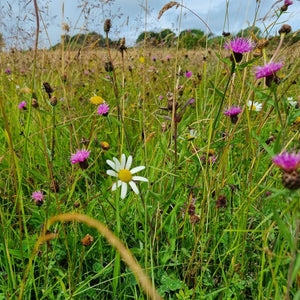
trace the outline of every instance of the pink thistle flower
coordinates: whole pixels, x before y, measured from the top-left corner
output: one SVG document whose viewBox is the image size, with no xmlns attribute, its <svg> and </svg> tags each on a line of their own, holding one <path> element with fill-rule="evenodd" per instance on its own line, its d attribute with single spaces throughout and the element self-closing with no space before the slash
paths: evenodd
<svg viewBox="0 0 300 300">
<path fill-rule="evenodd" d="M 244 53 L 249 52 L 254 48 L 255 44 L 250 39 L 246 39 L 241 37 L 237 37 L 236 39 L 229 41 L 231 42 L 226 42 L 224 46 L 226 49 L 231 50 L 235 53 Z"/>
<path fill-rule="evenodd" d="M 35 201 L 37 206 L 41 206 L 43 204 L 43 200 L 44 196 L 42 192 L 40 190 L 38 191 L 33 192 L 31 196 L 33 200 L 34 199 Z"/>
<path fill-rule="evenodd" d="M 279 70 L 283 67 L 283 63 L 276 63 L 270 62 L 269 64 L 267 63 L 266 62 L 264 66 L 258 66 L 254 67 L 255 71 L 256 80 L 264 77 L 272 76 Z"/>
<path fill-rule="evenodd" d="M 186 79 L 187 78 L 190 78 L 192 76 L 192 72 L 191 71 L 187 71 L 185 74 Z"/>
<path fill-rule="evenodd" d="M 5 72 L 7 75 L 11 75 L 12 71 L 11 68 L 7 68 L 5 71 Z"/>
<path fill-rule="evenodd" d="M 291 153 L 283 152 L 283 153 L 273 156 L 272 159 L 273 163 L 280 168 L 286 172 L 290 173 L 291 172 L 298 169 L 300 166 L 300 152 L 296 154 L 297 153 Z"/>
<path fill-rule="evenodd" d="M 97 112 L 99 115 L 104 115 L 105 117 L 108 113 L 109 109 L 109 105 L 108 105 L 104 103 L 102 104 L 98 107 Z"/>
<path fill-rule="evenodd" d="M 164 97 L 161 95 L 158 97 L 159 100 L 163 100 Z"/>
<path fill-rule="evenodd" d="M 104 76 L 107 78 L 105 79 L 110 79 L 110 76 L 108 75 Z"/>
<path fill-rule="evenodd" d="M 228 109 L 224 112 L 225 115 L 230 116 L 236 115 L 240 113 L 241 113 L 242 109 L 238 107 L 232 106 L 234 107 L 232 107 Z"/>
<path fill-rule="evenodd" d="M 194 98 L 191 98 L 189 103 L 192 104 L 196 101 L 195 100 Z"/>
<path fill-rule="evenodd" d="M 83 150 L 77 150 L 77 152 L 76 153 L 71 155 L 71 159 L 70 160 L 72 164 L 80 163 L 79 164 L 82 169 L 87 169 L 88 166 L 87 159 L 89 156 L 91 151 Z"/>
<path fill-rule="evenodd" d="M 285 0 L 284 3 L 284 5 L 288 6 L 293 4 L 293 1 L 289 0 Z"/>
<path fill-rule="evenodd" d="M 24 101 L 23 101 L 19 103 L 18 108 L 21 109 L 26 109 L 26 107 L 25 107 L 27 103 Z"/>
</svg>

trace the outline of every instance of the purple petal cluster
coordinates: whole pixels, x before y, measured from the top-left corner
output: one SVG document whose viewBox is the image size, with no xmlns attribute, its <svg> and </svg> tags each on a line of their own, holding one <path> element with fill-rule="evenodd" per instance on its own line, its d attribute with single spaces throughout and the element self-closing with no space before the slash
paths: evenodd
<svg viewBox="0 0 300 300">
<path fill-rule="evenodd" d="M 229 50 L 231 50 L 236 53 L 244 53 L 249 52 L 254 48 L 255 44 L 249 39 L 248 39 L 237 37 L 237 38 L 231 41 L 225 43 L 224 47 Z"/>
<path fill-rule="evenodd" d="M 283 170 L 287 172 L 291 172 L 298 169 L 300 166 L 300 152 L 296 154 L 297 153 L 293 153 L 283 152 L 283 153 L 276 155 L 272 158 L 273 163 Z"/>
<path fill-rule="evenodd" d="M 25 108 L 25 107 L 27 103 L 24 101 L 23 101 L 19 103 L 18 108 L 21 109 Z"/>
<path fill-rule="evenodd" d="M 77 150 L 77 152 L 76 153 L 71 155 L 71 159 L 70 160 L 72 164 L 74 164 L 85 161 L 89 156 L 91 151 L 83 150 Z"/>
<path fill-rule="evenodd" d="M 258 66 L 254 67 L 255 71 L 256 80 L 257 79 L 265 77 L 272 75 L 282 68 L 283 67 L 283 63 L 278 63 L 270 62 L 269 64 L 267 63 L 266 62 L 264 66 Z"/>
<path fill-rule="evenodd" d="M 43 193 L 40 191 L 36 191 L 32 193 L 31 197 L 36 201 L 42 201 L 44 197 Z"/>
<path fill-rule="evenodd" d="M 109 105 L 108 105 L 104 103 L 105 104 L 102 104 L 98 107 L 97 112 L 99 115 L 106 115 L 109 111 Z"/>
<path fill-rule="evenodd" d="M 293 1 L 289 0 L 285 0 L 284 5 L 287 5 L 288 6 L 293 4 Z"/>
<path fill-rule="evenodd" d="M 232 107 L 228 109 L 224 112 L 225 115 L 230 116 L 237 115 L 242 112 L 242 109 L 238 107 L 232 106 L 234 107 Z"/>
</svg>

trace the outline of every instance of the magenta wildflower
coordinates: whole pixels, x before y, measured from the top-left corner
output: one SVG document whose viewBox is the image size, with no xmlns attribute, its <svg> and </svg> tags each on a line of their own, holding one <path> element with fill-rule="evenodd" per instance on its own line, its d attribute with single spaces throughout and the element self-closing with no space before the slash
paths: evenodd
<svg viewBox="0 0 300 300">
<path fill-rule="evenodd" d="M 152 59 L 155 63 L 156 60 L 156 56 L 153 56 Z"/>
<path fill-rule="evenodd" d="M 276 63 L 270 62 L 269 64 L 267 63 L 266 62 L 264 66 L 258 66 L 254 67 L 255 69 L 255 73 L 256 79 L 259 79 L 265 77 L 274 75 L 275 73 L 283 67 L 283 63 Z"/>
<path fill-rule="evenodd" d="M 210 164 L 214 163 L 216 160 L 216 156 L 214 155 L 208 155 L 208 156 L 205 154 L 203 154 L 200 158 L 201 161 L 206 162 Z M 206 158 L 207 156 L 207 160 Z"/>
<path fill-rule="evenodd" d="M 110 76 L 108 75 L 104 76 L 107 78 L 105 79 L 110 79 Z"/>
<path fill-rule="evenodd" d="M 187 71 L 185 74 L 186 79 L 187 78 L 190 78 L 192 76 L 192 72 L 191 71 Z"/>
<path fill-rule="evenodd" d="M 27 103 L 24 101 L 23 101 L 19 103 L 18 108 L 21 109 L 26 109 L 26 107 L 25 107 Z"/>
<path fill-rule="evenodd" d="M 89 71 L 88 70 L 84 70 L 84 75 L 88 75 L 89 73 Z"/>
<path fill-rule="evenodd" d="M 158 97 L 159 100 L 163 100 L 164 97 L 161 95 Z"/>
<path fill-rule="evenodd" d="M 224 112 L 225 115 L 230 116 L 232 124 L 236 124 L 238 120 L 238 114 L 242 112 L 242 109 L 238 107 L 232 106 L 234 107 L 232 107 L 228 109 Z"/>
<path fill-rule="evenodd" d="M 44 197 L 43 193 L 39 190 L 40 191 L 36 191 L 32 193 L 31 197 L 35 200 L 36 204 L 36 205 L 41 206 L 43 203 L 43 199 Z"/>
<path fill-rule="evenodd" d="M 194 98 L 191 98 L 189 103 L 192 104 L 196 101 L 195 100 Z"/>
<path fill-rule="evenodd" d="M 279 85 L 280 79 L 276 76 L 276 72 L 282 68 L 283 67 L 283 63 L 278 63 L 270 62 L 269 64 L 267 63 L 266 62 L 264 66 L 256 66 L 255 68 L 254 66 L 256 79 L 259 79 L 265 77 L 266 79 L 266 85 L 269 87 L 271 87 L 272 82 L 274 82 Z"/>
<path fill-rule="evenodd" d="M 7 68 L 5 71 L 6 74 L 10 75 L 12 72 L 11 68 Z"/>
<path fill-rule="evenodd" d="M 169 61 L 171 57 L 169 56 L 171 55 L 167 55 L 166 58 L 168 61 Z"/>
<path fill-rule="evenodd" d="M 237 63 L 241 61 L 243 56 L 243 53 L 249 52 L 254 48 L 255 44 L 250 39 L 246 39 L 242 37 L 237 37 L 237 38 L 228 42 L 228 40 L 225 44 L 224 47 L 227 49 L 232 51 L 233 53 L 234 54 L 230 56 L 231 61 L 236 61 Z"/>
<path fill-rule="evenodd" d="M 293 1 L 289 0 L 285 0 L 284 3 L 284 5 L 288 6 L 293 4 Z"/>
<path fill-rule="evenodd" d="M 109 110 L 109 105 L 108 105 L 104 103 L 102 104 L 98 107 L 97 112 L 99 115 L 103 115 L 106 116 L 108 114 Z"/>
<path fill-rule="evenodd" d="M 286 172 L 291 172 L 298 169 L 300 166 L 300 152 L 296 154 L 297 153 L 291 153 L 283 152 L 283 153 L 276 155 L 273 157 L 272 158 L 273 163 Z"/>
<path fill-rule="evenodd" d="M 71 155 L 71 159 L 70 160 L 72 164 L 80 163 L 79 164 L 80 166 L 83 170 L 88 168 L 88 164 L 87 159 L 89 156 L 91 151 L 83 150 L 77 150 L 77 152 L 76 153 Z"/>
</svg>

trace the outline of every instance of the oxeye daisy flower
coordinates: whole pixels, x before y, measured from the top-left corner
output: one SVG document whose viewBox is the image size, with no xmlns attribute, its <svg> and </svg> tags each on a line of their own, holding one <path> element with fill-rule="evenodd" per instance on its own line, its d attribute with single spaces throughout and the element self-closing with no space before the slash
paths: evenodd
<svg viewBox="0 0 300 300">
<path fill-rule="evenodd" d="M 190 141 L 198 137 L 199 135 L 197 131 L 198 130 L 192 129 L 189 131 L 189 133 L 187 137 L 188 141 Z"/>
<path fill-rule="evenodd" d="M 99 96 L 94 96 L 90 98 L 90 102 L 93 104 L 98 105 L 103 104 L 105 102 L 103 98 Z"/>
<path fill-rule="evenodd" d="M 143 166 L 136 167 L 130 170 L 130 169 L 132 162 L 132 156 L 128 156 L 127 162 L 125 154 L 122 154 L 121 159 L 121 161 L 114 157 L 112 162 L 110 159 L 106 161 L 108 165 L 112 168 L 112 170 L 108 170 L 106 171 L 107 175 L 109 175 L 118 178 L 118 181 L 113 184 L 112 187 L 112 191 L 114 191 L 119 187 L 121 186 L 121 199 L 124 199 L 126 195 L 127 191 L 127 184 L 129 184 L 133 191 L 137 194 L 139 194 L 139 191 L 135 182 L 136 181 L 148 182 L 148 179 L 145 178 L 140 176 L 134 176 L 132 175 L 144 169 L 146 168 Z"/>
<path fill-rule="evenodd" d="M 238 119 L 238 113 L 239 115 L 242 111 L 242 109 L 238 107 L 233 106 L 233 107 L 227 109 L 224 113 L 225 115 L 230 116 L 231 120 L 233 124 L 236 124 Z"/>
<path fill-rule="evenodd" d="M 109 105 L 108 105 L 104 103 L 102 104 L 98 107 L 97 112 L 99 115 L 107 116 L 109 111 Z"/>
<path fill-rule="evenodd" d="M 36 205 L 41 206 L 43 204 L 43 200 L 44 196 L 42 192 L 40 191 L 37 191 L 33 192 L 31 196 L 33 200 L 34 199 L 36 203 Z"/>
<path fill-rule="evenodd" d="M 18 108 L 20 109 L 24 109 L 25 111 L 26 107 L 25 107 L 27 103 L 24 101 L 23 101 L 19 103 Z"/>
<path fill-rule="evenodd" d="M 83 170 L 88 168 L 88 164 L 87 159 L 89 156 L 91 151 L 83 150 L 77 150 L 76 153 L 71 155 L 71 159 L 70 160 L 72 164 L 80 163 L 79 164 L 80 166 Z"/>
<path fill-rule="evenodd" d="M 293 190 L 300 188 L 300 176 L 298 170 L 300 166 L 300 152 L 296 154 L 297 153 L 291 153 L 283 152 L 283 153 L 276 155 L 272 158 L 273 163 L 284 171 L 284 173 L 282 177 L 282 183 L 284 187 Z"/>
<path fill-rule="evenodd" d="M 237 38 L 228 42 L 228 40 L 225 44 L 224 47 L 227 49 L 232 51 L 233 52 L 233 56 L 231 56 L 231 61 L 234 61 L 234 58 L 237 63 L 241 61 L 243 56 L 243 53 L 249 52 L 254 48 L 255 44 L 255 43 L 252 42 L 251 39 L 246 39 L 241 37 L 237 37 Z"/>
<path fill-rule="evenodd" d="M 287 101 L 291 106 L 295 107 L 296 106 L 298 102 L 293 99 L 293 97 L 289 97 L 288 96 Z"/>
<path fill-rule="evenodd" d="M 262 107 L 262 104 L 258 102 L 254 102 L 250 100 L 247 103 L 247 105 L 249 109 L 249 110 L 256 111 L 261 111 Z"/>
</svg>

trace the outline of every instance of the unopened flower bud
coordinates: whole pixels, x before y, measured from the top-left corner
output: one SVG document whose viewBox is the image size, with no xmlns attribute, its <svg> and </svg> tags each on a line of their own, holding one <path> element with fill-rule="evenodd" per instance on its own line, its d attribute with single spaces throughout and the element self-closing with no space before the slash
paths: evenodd
<svg viewBox="0 0 300 300">
<path fill-rule="evenodd" d="M 50 100 L 51 107 L 52 106 L 56 106 L 57 104 L 57 100 L 56 96 L 52 96 Z"/>
<path fill-rule="evenodd" d="M 104 31 L 105 33 L 106 31 L 107 35 L 110 30 L 112 25 L 111 24 L 111 19 L 106 19 L 104 25 Z"/>
<path fill-rule="evenodd" d="M 291 26 L 287 24 L 283 24 L 279 31 L 279 34 L 286 34 L 290 33 L 292 29 Z"/>
</svg>

